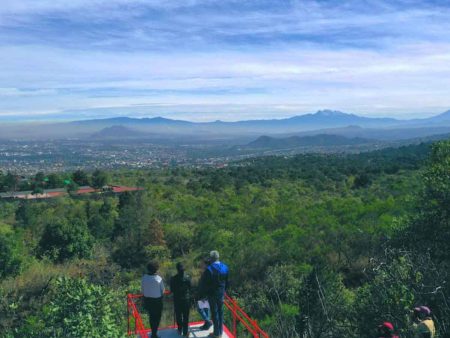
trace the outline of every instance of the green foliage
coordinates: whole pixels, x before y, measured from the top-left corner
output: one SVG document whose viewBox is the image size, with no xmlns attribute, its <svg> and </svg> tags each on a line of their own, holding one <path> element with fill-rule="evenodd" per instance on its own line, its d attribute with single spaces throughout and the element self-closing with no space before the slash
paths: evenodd
<svg viewBox="0 0 450 338">
<path fill-rule="evenodd" d="M 183 256 L 187 254 L 191 250 L 194 245 L 194 231 L 192 223 L 177 223 L 173 224 L 166 224 L 164 231 L 168 247 L 170 247 L 172 251 L 172 256 L 175 257 L 182 255 Z"/>
<path fill-rule="evenodd" d="M 17 275 L 21 270 L 23 265 L 26 258 L 26 253 L 23 244 L 23 239 L 21 234 L 15 232 L 8 227 L 0 223 L 0 280 L 6 277 L 13 276 Z"/>
<path fill-rule="evenodd" d="M 116 202 L 113 198 L 105 197 L 101 202 L 93 201 L 88 201 L 86 205 L 87 210 L 88 224 L 91 233 L 95 238 L 100 239 L 108 240 L 112 238 L 114 230 L 114 226 L 116 221 L 118 217 L 118 213 L 116 209 Z"/>
<path fill-rule="evenodd" d="M 304 278 L 304 274 L 308 269 L 302 272 L 294 265 L 279 265 L 268 269 L 266 276 L 259 287 L 248 290 L 250 296 L 245 305 L 250 309 L 252 314 L 263 318 L 261 325 L 273 335 L 277 332 L 284 332 L 288 336 L 295 336 L 299 334 L 298 326 L 301 310 L 298 305 L 298 301 Z"/>
<path fill-rule="evenodd" d="M 78 219 L 74 219 L 70 224 L 66 220 L 62 220 L 49 223 L 46 227 L 39 243 L 39 256 L 47 256 L 56 261 L 62 261 L 73 258 L 84 258 L 90 256 L 93 243 L 93 240 L 88 230 L 86 223 Z"/>
<path fill-rule="evenodd" d="M 44 189 L 45 181 L 44 182 L 45 176 L 46 175 L 42 172 L 37 172 L 32 182 L 32 186 L 33 194 L 42 194 Z"/>
<path fill-rule="evenodd" d="M 430 163 L 425 172 L 423 177 L 425 188 L 422 200 L 424 202 L 425 212 L 442 222 L 450 219 L 450 141 L 440 142 L 433 146 L 430 158 Z"/>
<path fill-rule="evenodd" d="M 16 191 L 19 185 L 19 176 L 16 174 L 12 172 L 8 171 L 6 175 L 4 175 L 3 172 L 1 176 L 0 174 L 0 191 Z"/>
<path fill-rule="evenodd" d="M 423 175 L 423 190 L 419 198 L 420 212 L 412 217 L 408 228 L 406 231 L 399 234 L 398 239 L 402 246 L 428 251 L 437 259 L 442 262 L 450 263 L 450 141 L 436 143 L 433 147 L 429 162 Z"/>
<path fill-rule="evenodd" d="M 72 181 L 66 186 L 67 193 L 72 194 L 78 191 L 79 187 L 79 186 L 76 182 Z"/>
<path fill-rule="evenodd" d="M 27 319 L 25 324 L 20 330 L 20 334 L 29 337 L 124 337 L 124 332 L 120 325 L 121 320 L 120 315 L 120 310 L 116 307 L 118 294 L 112 293 L 103 287 L 88 283 L 85 279 L 81 279 L 67 278 L 63 277 L 56 280 L 52 285 L 47 296 L 49 300 L 48 304 L 43 307 L 40 317 L 31 317 Z"/>
<path fill-rule="evenodd" d="M 350 314 L 356 299 L 352 290 L 345 287 L 342 275 L 326 267 L 318 266 L 310 274 L 305 277 L 304 284 L 300 292 L 299 303 L 299 307 L 303 310 L 301 319 L 298 325 L 300 333 L 300 337 L 305 334 L 308 337 L 357 337 L 354 327 L 358 324 Z"/>
<path fill-rule="evenodd" d="M 48 175 L 47 180 L 47 185 L 46 187 L 50 189 L 59 188 L 63 187 L 64 183 L 62 176 L 55 173 L 52 173 Z"/>
<path fill-rule="evenodd" d="M 0 222 L 4 221 L 3 222 L 11 224 L 15 222 L 15 214 L 17 206 L 17 202 L 9 202 L 1 201 L 0 199 Z"/>
<path fill-rule="evenodd" d="M 88 176 L 87 173 L 82 170 L 78 169 L 80 170 L 76 170 L 72 175 L 72 180 L 76 185 L 81 186 L 86 186 L 90 185 L 90 181 Z"/>
<path fill-rule="evenodd" d="M 104 171 L 97 169 L 93 172 L 92 177 L 92 186 L 97 189 L 99 189 L 108 184 L 110 179 L 108 173 Z"/>
<path fill-rule="evenodd" d="M 49 320 L 56 328 L 49 335 L 69 334 L 80 325 L 79 337 L 86 333 L 93 321 L 87 315 L 93 311 L 91 306 L 86 307 L 69 289 L 73 288 L 81 298 L 108 294 L 115 297 L 109 304 L 123 303 L 122 295 L 113 294 L 110 289 L 125 287 L 138 292 L 140 276 L 148 260 L 159 260 L 163 277 L 171 276 L 174 262 L 183 261 L 195 281 L 200 274 L 199 261 L 212 249 L 219 250 L 222 258 L 231 268 L 231 292 L 273 337 L 331 338 L 338 337 L 372 337 L 380 321 L 391 320 L 406 335 L 410 326 L 408 312 L 412 306 L 425 304 L 433 308 L 441 335 L 450 329 L 450 311 L 446 304 L 450 290 L 449 223 L 449 184 L 448 141 L 431 147 L 425 144 L 352 155 L 308 154 L 289 157 L 269 157 L 245 160 L 222 169 L 171 168 L 145 171 L 118 170 L 106 173 L 118 184 L 141 185 L 146 190 L 115 195 L 109 192 L 83 197 L 74 195 L 51 200 L 14 202 L 0 206 L 0 236 L 11 236 L 6 242 L 20 258 L 34 253 L 39 259 L 33 262 L 20 274 L 3 282 L 4 296 L 0 304 L 0 329 L 11 335 L 36 336 L 45 331 L 44 321 Z M 63 280 L 47 285 L 50 278 L 60 274 L 73 276 L 84 275 L 88 280 Z M 73 183 L 87 185 L 90 177 L 80 170 L 72 175 Z M 91 176 L 98 188 L 104 185 L 104 172 L 98 171 Z M 126 331 L 119 319 L 115 318 L 120 328 L 118 335 Z M 59 321 L 52 323 L 51 310 Z M 28 249 L 22 252 L 21 244 Z"/>
<path fill-rule="evenodd" d="M 396 327 L 404 330 L 408 328 L 408 314 L 413 307 L 416 301 L 416 297 L 410 285 L 423 282 L 420 274 L 415 270 L 412 263 L 405 257 L 394 258 L 388 265 L 384 262 L 379 262 L 379 265 L 373 267 L 373 280 L 362 287 L 358 290 L 357 297 L 360 301 L 355 304 L 355 317 L 359 325 L 361 337 L 370 337 L 369 333 L 376 327 L 378 323 L 385 321 L 392 321 Z"/>
</svg>

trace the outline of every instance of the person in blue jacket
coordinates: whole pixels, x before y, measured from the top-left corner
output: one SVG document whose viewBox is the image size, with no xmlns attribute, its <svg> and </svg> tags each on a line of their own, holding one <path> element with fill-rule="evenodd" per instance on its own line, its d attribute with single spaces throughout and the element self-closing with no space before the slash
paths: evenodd
<svg viewBox="0 0 450 338">
<path fill-rule="evenodd" d="M 214 250 L 210 252 L 211 263 L 204 272 L 203 280 L 204 290 L 209 302 L 213 324 L 213 333 L 211 336 L 215 338 L 221 338 L 223 333 L 223 309 L 225 293 L 229 285 L 229 270 L 227 265 L 219 261 L 219 252 Z"/>
</svg>

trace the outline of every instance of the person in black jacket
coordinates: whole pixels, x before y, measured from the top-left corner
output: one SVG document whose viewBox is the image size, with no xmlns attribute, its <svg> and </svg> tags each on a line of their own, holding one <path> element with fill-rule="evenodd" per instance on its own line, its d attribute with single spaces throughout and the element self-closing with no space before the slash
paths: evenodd
<svg viewBox="0 0 450 338">
<path fill-rule="evenodd" d="M 197 303 L 197 310 L 200 315 L 204 321 L 204 325 L 200 327 L 200 330 L 208 330 L 213 325 L 210 316 L 210 308 L 209 303 L 207 297 L 205 285 L 206 271 L 207 268 L 210 264 L 210 259 L 203 259 L 202 269 L 203 267 L 203 272 L 200 279 L 198 284 Z"/>
<path fill-rule="evenodd" d="M 190 277 L 186 275 L 184 267 L 182 263 L 177 263 L 176 267 L 177 269 L 177 274 L 171 278 L 170 284 L 170 288 L 173 294 L 176 320 L 179 334 L 185 337 L 189 336 L 188 330 L 189 320 L 189 314 L 191 303 L 191 282 Z"/>
</svg>

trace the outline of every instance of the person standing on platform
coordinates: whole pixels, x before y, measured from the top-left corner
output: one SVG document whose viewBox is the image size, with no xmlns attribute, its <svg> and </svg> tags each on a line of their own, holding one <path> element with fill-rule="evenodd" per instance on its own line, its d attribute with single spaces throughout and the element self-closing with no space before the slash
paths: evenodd
<svg viewBox="0 0 450 338">
<path fill-rule="evenodd" d="M 141 288 L 143 295 L 143 304 L 145 309 L 149 316 L 149 320 L 151 328 L 151 338 L 160 338 L 158 335 L 158 330 L 161 318 L 163 307 L 164 283 L 162 277 L 157 274 L 159 266 L 157 262 L 150 262 L 147 266 L 147 274 L 144 274 L 141 284 Z"/>
<path fill-rule="evenodd" d="M 177 271 L 177 274 L 171 278 L 170 284 L 170 288 L 174 298 L 174 304 L 176 320 L 179 334 L 185 337 L 189 336 L 188 330 L 189 322 L 189 313 L 191 305 L 191 281 L 190 277 L 186 275 L 184 267 L 182 263 L 177 263 L 176 267 Z"/>
<path fill-rule="evenodd" d="M 204 259 L 202 266 L 203 272 L 200 279 L 198 284 L 197 307 L 197 311 L 201 316 L 204 321 L 204 325 L 200 327 L 200 330 L 209 330 L 212 325 L 210 318 L 210 308 L 205 291 L 205 284 L 204 286 L 205 278 L 205 272 L 210 263 L 210 259 Z"/>
<path fill-rule="evenodd" d="M 210 319 L 210 308 L 209 303 L 207 299 L 199 299 L 197 302 L 197 310 L 200 315 L 204 321 L 204 323 L 200 328 L 200 330 L 209 330 L 212 325 L 212 323 Z"/>
<path fill-rule="evenodd" d="M 204 283 L 205 293 L 208 297 L 214 329 L 211 336 L 217 338 L 221 338 L 223 333 L 223 308 L 225 292 L 228 288 L 229 282 L 228 280 L 229 276 L 229 270 L 226 264 L 219 261 L 219 252 L 214 250 L 210 252 L 211 263 L 204 272 Z"/>
</svg>

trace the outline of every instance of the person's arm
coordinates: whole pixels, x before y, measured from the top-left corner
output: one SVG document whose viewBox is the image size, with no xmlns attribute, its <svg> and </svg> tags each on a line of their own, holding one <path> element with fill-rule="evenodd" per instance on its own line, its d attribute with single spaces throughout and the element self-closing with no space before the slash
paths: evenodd
<svg viewBox="0 0 450 338">
<path fill-rule="evenodd" d="M 165 289 L 164 282 L 161 277 L 160 289 L 161 293 L 161 296 L 165 295 L 164 294 Z"/>
</svg>

